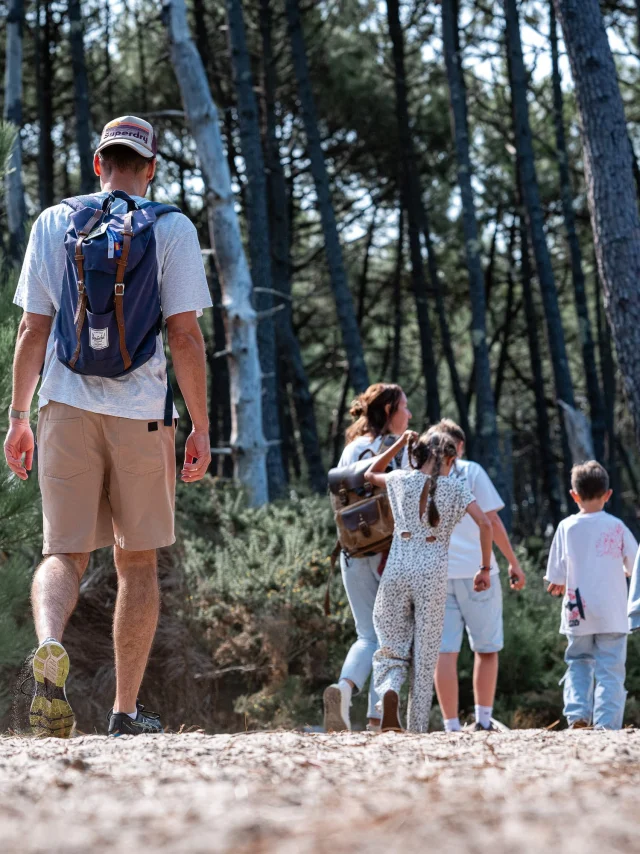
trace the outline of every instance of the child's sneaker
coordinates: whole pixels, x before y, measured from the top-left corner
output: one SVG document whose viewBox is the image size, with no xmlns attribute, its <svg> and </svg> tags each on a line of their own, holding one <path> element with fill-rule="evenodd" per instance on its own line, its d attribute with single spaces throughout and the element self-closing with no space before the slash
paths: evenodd
<svg viewBox="0 0 640 854">
<path fill-rule="evenodd" d="M 75 721 L 73 712 L 67 700 L 65 689 L 65 684 L 69 671 L 69 657 L 61 643 L 52 638 L 47 638 L 37 649 L 33 658 L 32 665 L 35 688 L 30 710 L 29 721 L 34 734 L 39 737 L 50 737 L 67 738 L 71 735 Z"/>
<path fill-rule="evenodd" d="M 324 707 L 324 726 L 325 732 L 342 732 L 351 730 L 350 715 L 350 709 L 351 697 L 349 692 L 343 689 L 339 683 L 332 685 L 325 689 L 323 697 Z"/>
</svg>

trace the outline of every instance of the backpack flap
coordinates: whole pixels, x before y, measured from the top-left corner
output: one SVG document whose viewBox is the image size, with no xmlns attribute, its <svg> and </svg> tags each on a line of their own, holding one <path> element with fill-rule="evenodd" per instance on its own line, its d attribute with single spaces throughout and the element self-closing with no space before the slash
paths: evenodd
<svg viewBox="0 0 640 854">
<path fill-rule="evenodd" d="M 337 495 L 341 490 L 355 490 L 363 488 L 366 482 L 364 478 L 365 473 L 371 466 L 374 460 L 371 458 L 362 460 L 345 467 L 339 468 L 334 468 L 329 471 L 328 478 L 329 488 L 332 493 Z"/>
</svg>

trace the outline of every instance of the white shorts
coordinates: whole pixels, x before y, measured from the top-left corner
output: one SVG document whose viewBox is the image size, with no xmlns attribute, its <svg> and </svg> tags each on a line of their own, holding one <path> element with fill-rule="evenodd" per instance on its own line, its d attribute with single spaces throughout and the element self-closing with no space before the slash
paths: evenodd
<svg viewBox="0 0 640 854">
<path fill-rule="evenodd" d="M 461 648 L 464 628 L 466 628 L 472 651 L 482 653 L 499 652 L 503 647 L 502 593 L 499 574 L 491 575 L 491 587 L 487 590 L 479 592 L 473 591 L 473 578 L 453 579 L 448 580 L 447 597 L 443 631 L 440 649 L 440 653 L 458 653 Z"/>
</svg>

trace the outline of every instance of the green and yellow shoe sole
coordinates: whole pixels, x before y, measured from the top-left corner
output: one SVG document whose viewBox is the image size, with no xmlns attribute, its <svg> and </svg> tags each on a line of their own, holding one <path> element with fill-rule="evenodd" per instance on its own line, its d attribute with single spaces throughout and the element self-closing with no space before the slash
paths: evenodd
<svg viewBox="0 0 640 854">
<path fill-rule="evenodd" d="M 34 656 L 32 665 L 35 684 L 35 693 L 31 705 L 29 719 L 31 728 L 36 736 L 66 738 L 70 737 L 75 723 L 74 715 L 65 693 L 65 685 L 69 670 L 69 657 L 61 644 L 53 641 L 47 641 L 38 648 Z"/>
</svg>

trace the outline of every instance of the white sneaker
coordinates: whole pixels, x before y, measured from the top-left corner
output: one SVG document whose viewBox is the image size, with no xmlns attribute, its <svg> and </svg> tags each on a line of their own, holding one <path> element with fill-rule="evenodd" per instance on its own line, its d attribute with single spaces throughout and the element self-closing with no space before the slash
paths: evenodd
<svg viewBox="0 0 640 854">
<path fill-rule="evenodd" d="M 325 732 L 339 732 L 351 730 L 350 717 L 350 710 L 351 698 L 350 693 L 345 690 L 338 684 L 334 684 L 325 689 L 323 697 L 324 703 L 324 726 Z"/>
</svg>

